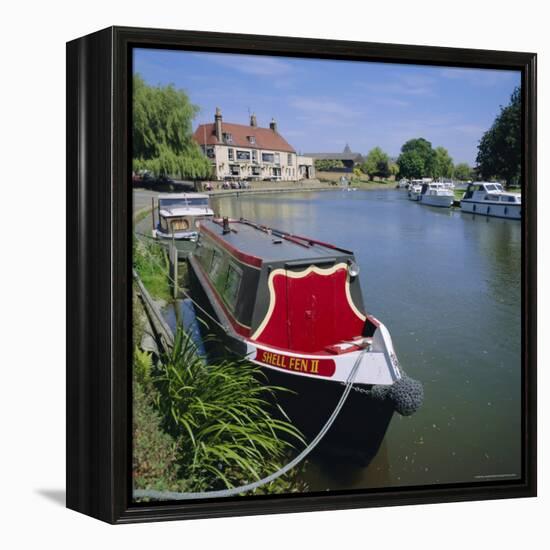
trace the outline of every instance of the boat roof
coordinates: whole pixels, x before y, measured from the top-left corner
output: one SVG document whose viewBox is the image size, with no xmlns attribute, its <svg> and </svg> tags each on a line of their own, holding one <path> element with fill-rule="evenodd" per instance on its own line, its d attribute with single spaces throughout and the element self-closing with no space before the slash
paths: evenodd
<svg viewBox="0 0 550 550">
<path fill-rule="evenodd" d="M 166 199 L 178 199 L 199 198 L 207 198 L 210 196 L 206 194 L 194 193 L 166 193 L 164 194 L 159 194 L 158 197 L 159 200 Z"/>
<path fill-rule="evenodd" d="M 287 233 L 242 219 L 229 221 L 230 233 L 223 234 L 221 219 L 214 220 L 205 220 L 201 222 L 201 229 L 216 236 L 232 248 L 248 256 L 259 258 L 266 262 L 305 260 L 309 259 L 315 260 L 354 254 L 352 252 L 329 244 L 316 241 L 308 238 Z M 271 234 L 267 233 L 270 228 Z"/>
<path fill-rule="evenodd" d="M 166 208 L 161 208 L 160 215 L 166 218 L 173 217 L 179 217 L 187 215 L 190 216 L 209 215 L 213 215 L 213 210 L 208 207 L 204 206 L 189 206 L 185 207 L 177 206 L 178 207 Z"/>
<path fill-rule="evenodd" d="M 476 181 L 469 184 L 470 185 L 498 185 L 502 186 L 502 183 L 501 183 L 497 181 L 493 182 L 487 181 Z"/>
</svg>

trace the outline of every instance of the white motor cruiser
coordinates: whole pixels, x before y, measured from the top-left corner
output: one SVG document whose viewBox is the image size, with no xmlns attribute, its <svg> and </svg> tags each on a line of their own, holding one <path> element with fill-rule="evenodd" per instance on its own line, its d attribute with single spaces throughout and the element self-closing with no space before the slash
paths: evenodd
<svg viewBox="0 0 550 550">
<path fill-rule="evenodd" d="M 447 184 L 439 182 L 430 182 L 423 184 L 418 200 L 422 204 L 430 206 L 448 208 L 454 203 L 454 192 Z"/>
<path fill-rule="evenodd" d="M 421 179 L 412 179 L 409 184 L 408 191 L 408 196 L 409 200 L 416 201 L 420 201 L 420 195 L 422 190 L 423 180 Z"/>
<path fill-rule="evenodd" d="M 517 193 L 505 192 L 501 183 L 485 182 L 475 182 L 469 185 L 461 201 L 461 210 L 468 213 L 477 214 L 486 216 L 512 219 L 521 220 L 521 194 Z"/>
<path fill-rule="evenodd" d="M 157 204 L 158 222 L 152 232 L 154 237 L 158 239 L 190 240 L 195 241 L 198 235 L 198 230 L 201 220 L 213 217 L 213 211 L 209 205 L 209 196 L 205 194 L 191 193 L 171 193 L 159 195 Z"/>
</svg>

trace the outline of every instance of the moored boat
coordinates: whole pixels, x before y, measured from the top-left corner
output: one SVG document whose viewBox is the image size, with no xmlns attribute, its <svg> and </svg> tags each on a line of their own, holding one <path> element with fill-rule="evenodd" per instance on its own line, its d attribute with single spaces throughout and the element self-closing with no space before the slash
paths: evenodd
<svg viewBox="0 0 550 550">
<path fill-rule="evenodd" d="M 423 183 L 419 196 L 418 201 L 422 204 L 435 207 L 441 207 L 448 208 L 453 204 L 454 198 L 454 191 L 444 183 L 436 182 Z"/>
<path fill-rule="evenodd" d="M 397 182 L 396 187 L 398 189 L 404 189 L 408 188 L 409 184 L 409 180 L 405 178 L 402 178 Z"/>
<path fill-rule="evenodd" d="M 157 217 L 158 221 L 152 232 L 153 236 L 158 239 L 189 240 L 193 241 L 197 239 L 200 221 L 213 217 L 213 212 L 209 205 L 209 196 L 205 194 L 191 193 L 171 193 L 169 194 L 159 194 L 157 204 Z"/>
<path fill-rule="evenodd" d="M 423 181 L 422 179 L 412 179 L 409 184 L 408 189 L 408 196 L 409 200 L 415 201 L 419 201 L 422 189 Z"/>
<path fill-rule="evenodd" d="M 521 219 L 521 195 L 518 193 L 505 192 L 501 184 L 489 182 L 475 182 L 469 185 L 460 204 L 463 212 L 487 216 L 519 220 Z"/>
<path fill-rule="evenodd" d="M 422 401 L 422 386 L 405 375 L 399 363 L 388 329 L 377 319 L 365 311 L 358 275 L 359 268 L 352 252 L 330 244 L 280 231 L 245 220 L 203 220 L 196 251 L 188 258 L 196 300 L 202 302 L 202 310 L 221 327 L 234 351 L 263 367 L 270 380 L 298 393 L 281 397 L 291 417 L 306 434 L 314 435 L 329 415 L 351 374 L 355 371 L 354 390 L 331 431 L 331 440 L 339 439 L 338 450 L 352 449 L 367 461 L 376 451 L 394 410 L 406 415 L 413 413 Z"/>
</svg>

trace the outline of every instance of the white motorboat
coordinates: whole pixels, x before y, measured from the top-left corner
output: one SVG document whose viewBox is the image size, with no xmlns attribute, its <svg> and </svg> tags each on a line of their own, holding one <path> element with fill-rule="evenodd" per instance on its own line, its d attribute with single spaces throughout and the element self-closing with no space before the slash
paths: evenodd
<svg viewBox="0 0 550 550">
<path fill-rule="evenodd" d="M 446 187 L 452 190 L 456 189 L 455 188 L 455 184 L 453 180 L 448 178 L 440 178 L 439 177 L 438 182 L 442 184 Z"/>
<path fill-rule="evenodd" d="M 448 208 L 453 204 L 454 198 L 454 191 L 444 183 L 431 181 L 433 182 L 423 184 L 418 200 L 422 204 L 430 206 Z"/>
<path fill-rule="evenodd" d="M 159 195 L 157 204 L 158 222 L 155 226 L 153 213 L 153 237 L 159 239 L 190 240 L 195 241 L 198 236 L 198 230 L 201 220 L 212 218 L 214 213 L 209 204 L 209 196 L 205 194 L 191 193 L 172 193 Z"/>
<path fill-rule="evenodd" d="M 469 185 L 461 201 L 461 210 L 468 213 L 484 215 L 485 216 L 505 218 L 518 220 L 521 219 L 521 194 L 517 193 L 505 192 L 500 183 L 486 182 L 475 182 Z"/>
<path fill-rule="evenodd" d="M 399 180 L 396 185 L 396 188 L 400 189 L 403 188 L 408 188 L 409 184 L 409 180 L 405 178 L 403 178 Z"/>
<path fill-rule="evenodd" d="M 409 184 L 408 191 L 408 196 L 409 200 L 416 201 L 420 201 L 420 195 L 422 190 L 423 180 L 421 179 L 412 179 Z"/>
</svg>

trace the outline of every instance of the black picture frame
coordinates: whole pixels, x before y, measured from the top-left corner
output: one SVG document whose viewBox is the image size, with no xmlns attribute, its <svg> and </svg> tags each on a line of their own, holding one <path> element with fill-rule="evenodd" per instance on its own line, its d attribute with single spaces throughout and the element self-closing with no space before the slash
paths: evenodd
<svg viewBox="0 0 550 550">
<path fill-rule="evenodd" d="M 528 53 L 231 34 L 204 32 L 111 27 L 67 43 L 67 380 L 67 507 L 112 524 L 165 520 L 309 511 L 536 496 L 536 487 L 536 179 L 536 54 Z M 519 70 L 522 74 L 524 215 L 522 221 L 522 425 L 523 473 L 521 481 L 496 481 L 467 485 L 415 487 L 320 495 L 302 495 L 170 503 L 131 504 L 131 401 L 130 396 L 131 360 L 131 279 L 130 264 L 131 238 L 130 87 L 131 49 L 136 46 L 204 51 L 418 64 Z"/>
</svg>

